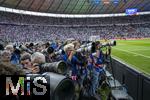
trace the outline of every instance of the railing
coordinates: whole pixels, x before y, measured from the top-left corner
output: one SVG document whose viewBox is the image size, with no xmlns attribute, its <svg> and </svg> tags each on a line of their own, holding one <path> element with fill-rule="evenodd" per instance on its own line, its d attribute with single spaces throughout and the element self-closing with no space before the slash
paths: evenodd
<svg viewBox="0 0 150 100">
<path fill-rule="evenodd" d="M 113 57 L 112 64 L 112 68 L 115 78 L 116 79 L 121 83 L 125 85 L 127 88 L 129 95 L 131 95 L 132 96 L 134 100 L 150 100 L 150 78 L 147 74 L 147 76 L 133 68 L 126 64 L 114 58 Z"/>
</svg>

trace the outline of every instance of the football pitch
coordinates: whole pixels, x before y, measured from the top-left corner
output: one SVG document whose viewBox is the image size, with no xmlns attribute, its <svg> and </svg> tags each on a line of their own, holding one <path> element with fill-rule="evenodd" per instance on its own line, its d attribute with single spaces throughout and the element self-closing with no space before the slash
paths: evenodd
<svg viewBox="0 0 150 100">
<path fill-rule="evenodd" d="M 117 46 L 113 47 L 112 50 L 112 57 L 113 57 L 125 63 L 139 71 L 145 74 L 150 75 L 150 39 L 144 39 L 140 40 L 117 40 Z"/>
</svg>

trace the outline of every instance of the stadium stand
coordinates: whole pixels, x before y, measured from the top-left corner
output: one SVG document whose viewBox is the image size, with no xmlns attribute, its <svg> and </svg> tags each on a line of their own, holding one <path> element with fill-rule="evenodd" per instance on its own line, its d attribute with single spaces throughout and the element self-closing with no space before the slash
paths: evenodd
<svg viewBox="0 0 150 100">
<path fill-rule="evenodd" d="M 149 60 L 149 54 L 145 51 L 149 49 L 149 40 L 146 44 L 140 43 L 136 47 L 136 43 L 132 43 L 128 45 L 124 43 L 120 44 L 122 48 L 115 48 L 116 44 L 116 40 L 120 41 L 130 39 L 143 39 L 150 38 L 150 19 L 149 0 L 112 0 L 95 0 L 0 0 L 0 75 L 20 75 L 31 77 L 30 82 L 33 81 L 33 76 L 43 76 L 49 79 L 46 85 L 50 89 L 47 96 L 51 98 L 47 100 L 149 100 L 150 86 L 150 78 L 123 62 L 111 56 L 112 52 L 112 48 L 114 48 L 115 53 L 129 60 L 130 55 L 131 53 L 131 59 L 136 61 L 135 57 L 139 58 L 143 57 L 142 61 L 145 61 L 145 67 Z M 137 53 L 129 50 L 132 45 L 136 51 L 136 49 L 142 50 L 144 47 L 144 50 L 147 55 L 137 50 Z M 11 88 L 13 94 L 17 95 L 17 100 L 21 100 L 21 97 L 14 88 Z M 138 10 L 134 14 L 127 14 L 126 10 L 131 10 L 129 11 Z M 0 89 L 5 88 L 1 83 L 6 82 L 1 80 L 1 76 L 0 76 Z M 60 14 L 68 16 L 71 15 L 76 15 L 81 17 L 63 17 Z M 30 95 L 30 87 L 27 83 L 27 94 Z M 98 17 L 90 17 L 90 15 L 98 15 L 102 15 Z M 59 16 L 48 16 L 48 14 L 56 14 Z M 126 9 L 130 7 L 137 7 L 137 9 Z M 20 87 L 21 93 L 23 93 L 24 88 Z M 124 45 L 128 46 L 127 50 L 124 50 Z M 35 97 L 31 93 L 31 98 Z M 84 15 L 89 17 L 82 17 L 80 15 L 84 16 Z M 9 84 L 6 88 L 9 90 Z M 42 13 L 47 15 L 42 16 Z M 15 12 L 17 9 L 19 12 Z M 25 12 L 20 10 L 26 10 Z M 22 82 L 18 84 L 22 84 Z M 106 15 L 108 16 L 101 16 Z"/>
<path fill-rule="evenodd" d="M 43 41 L 54 40 L 58 38 L 62 40 L 66 40 L 68 38 L 73 38 L 79 40 L 85 41 L 90 37 L 88 36 L 96 35 L 100 35 L 101 39 L 107 39 L 128 38 L 143 38 L 150 37 L 149 30 L 150 26 L 148 25 L 150 24 L 149 19 L 149 15 L 147 16 L 131 16 L 115 18 L 111 18 L 83 19 L 63 19 L 59 18 L 39 17 L 31 16 L 15 14 L 1 12 L 0 27 L 0 31 L 1 39 L 3 39 L 11 42 L 15 42 L 19 41 L 22 42 L 26 42 L 33 41 L 31 42 L 38 41 Z"/>
</svg>

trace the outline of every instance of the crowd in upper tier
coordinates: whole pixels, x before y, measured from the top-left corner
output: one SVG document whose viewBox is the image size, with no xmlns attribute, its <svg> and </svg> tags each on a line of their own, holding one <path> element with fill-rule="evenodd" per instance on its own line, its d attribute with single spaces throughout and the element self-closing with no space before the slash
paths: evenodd
<svg viewBox="0 0 150 100">
<path fill-rule="evenodd" d="M 141 38 L 150 37 L 150 29 L 149 22 L 150 24 L 150 19 L 149 15 L 137 16 L 116 17 L 110 18 L 96 18 L 76 19 L 63 18 L 65 19 L 59 18 L 39 17 L 31 16 L 27 15 L 13 14 L 4 12 L 0 12 L 0 39 L 6 41 L 10 42 L 14 42 L 18 41 L 20 42 L 47 41 L 54 40 L 58 38 L 62 40 L 66 40 L 68 38 L 73 38 L 79 40 L 85 41 L 89 39 L 90 36 L 95 35 L 99 35 L 101 39 L 107 39 L 126 38 Z"/>
<path fill-rule="evenodd" d="M 99 35 L 101 39 L 107 39 L 126 38 L 145 38 L 150 37 L 150 24 L 140 24 L 136 25 L 121 25 L 117 26 L 115 25 L 111 26 L 95 27 L 89 27 L 91 28 L 83 27 L 63 27 L 45 26 L 27 25 L 0 25 L 0 39 L 5 40 L 10 42 L 14 42 L 18 41 L 22 42 L 47 41 L 54 40 L 59 38 L 61 40 L 65 40 L 68 38 L 73 38 L 79 40 L 85 41 L 89 39 L 90 36 L 95 35 Z"/>
</svg>

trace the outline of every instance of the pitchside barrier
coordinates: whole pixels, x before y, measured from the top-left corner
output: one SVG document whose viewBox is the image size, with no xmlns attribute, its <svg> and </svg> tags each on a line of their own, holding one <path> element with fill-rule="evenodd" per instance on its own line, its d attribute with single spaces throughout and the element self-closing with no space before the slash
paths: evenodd
<svg viewBox="0 0 150 100">
<path fill-rule="evenodd" d="M 140 72 L 135 69 L 132 68 L 128 65 L 114 58 L 112 60 L 112 71 L 115 77 L 115 79 L 117 79 L 120 83 L 124 84 L 128 91 L 128 94 L 135 100 L 150 100 L 150 77 L 147 76 Z"/>
</svg>

